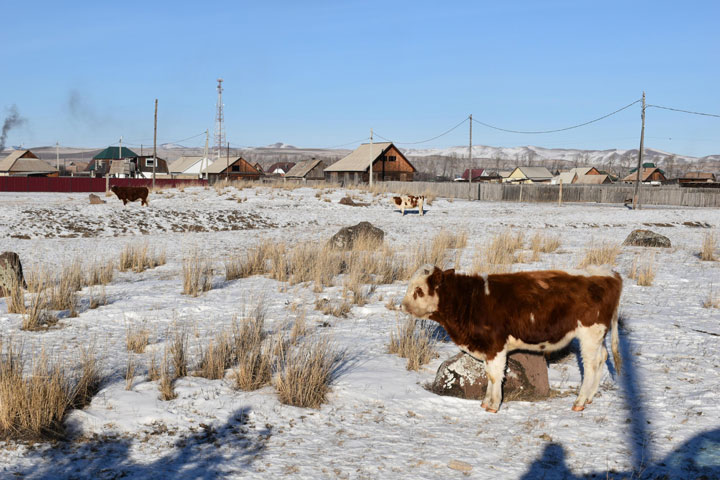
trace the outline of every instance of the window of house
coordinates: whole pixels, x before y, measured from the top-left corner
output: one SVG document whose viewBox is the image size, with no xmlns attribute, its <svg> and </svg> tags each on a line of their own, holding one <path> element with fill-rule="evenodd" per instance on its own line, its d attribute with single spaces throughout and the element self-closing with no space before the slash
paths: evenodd
<svg viewBox="0 0 720 480">
<path fill-rule="evenodd" d="M 154 166 L 154 163 L 155 159 L 151 158 L 147 158 L 145 161 L 145 165 L 148 167 L 150 167 Z"/>
<path fill-rule="evenodd" d="M 390 162 L 395 162 L 396 160 L 396 156 L 392 155 L 393 156 L 387 156 L 387 161 Z"/>
<path fill-rule="evenodd" d="M 232 165 L 231 168 L 231 172 L 240 172 L 240 166 L 238 165 Z"/>
</svg>

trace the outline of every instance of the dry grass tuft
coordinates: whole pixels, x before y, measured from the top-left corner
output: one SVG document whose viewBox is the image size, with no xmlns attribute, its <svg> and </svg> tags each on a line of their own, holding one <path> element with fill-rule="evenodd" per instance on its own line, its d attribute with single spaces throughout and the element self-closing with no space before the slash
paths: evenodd
<svg viewBox="0 0 720 480">
<path fill-rule="evenodd" d="M 160 399 L 166 401 L 174 399 L 178 396 L 177 395 L 174 389 L 174 383 L 175 377 L 171 371 L 170 362 L 170 356 L 167 346 L 163 356 L 163 360 L 160 366 L 159 379 L 159 383 Z"/>
<path fill-rule="evenodd" d="M 326 396 L 329 391 L 333 372 L 342 357 L 328 340 L 316 338 L 307 339 L 298 346 L 291 349 L 281 349 L 279 363 L 282 367 L 277 375 L 275 386 L 281 403 L 304 408 L 319 408 L 326 400 Z"/>
<path fill-rule="evenodd" d="M 584 268 L 590 265 L 615 265 L 617 256 L 618 256 L 621 250 L 620 245 L 603 242 L 597 246 L 593 240 L 587 248 L 586 248 L 584 257 L 578 265 L 578 268 Z"/>
<path fill-rule="evenodd" d="M 90 286 L 99 285 L 106 285 L 113 281 L 114 275 L 114 263 L 112 258 L 105 263 L 95 262 L 89 269 L 86 279 L 86 285 Z"/>
<path fill-rule="evenodd" d="M 171 356 L 174 375 L 174 378 L 185 377 L 188 373 L 187 359 L 188 341 L 187 333 L 183 328 L 179 328 L 174 333 L 169 348 L 169 353 Z"/>
<path fill-rule="evenodd" d="M 490 243 L 487 247 L 476 250 L 472 265 L 473 273 L 478 274 L 493 274 L 509 272 L 512 264 L 522 261 L 522 254 L 517 252 L 523 247 L 524 240 L 524 236 L 522 232 L 514 233 L 508 229 L 492 237 Z"/>
<path fill-rule="evenodd" d="M 94 290 L 93 292 L 92 287 L 89 292 L 89 309 L 95 309 L 101 306 L 107 305 L 107 297 L 104 286 L 101 289 L 100 294 L 96 296 Z"/>
<path fill-rule="evenodd" d="M 153 352 L 148 365 L 148 370 L 147 379 L 150 381 L 154 381 L 159 380 L 161 376 L 160 367 L 157 362 L 157 357 L 155 352 Z"/>
<path fill-rule="evenodd" d="M 183 262 L 183 294 L 195 297 L 203 293 L 212 289 L 213 268 L 208 260 L 201 259 L 197 251 L 193 251 L 190 255 L 186 256 Z"/>
<path fill-rule="evenodd" d="M 7 308 L 7 313 L 14 314 L 21 314 L 25 313 L 24 289 L 21 283 L 14 274 L 9 276 L 10 284 L 6 292 L 7 294 L 6 300 Z"/>
<path fill-rule="evenodd" d="M 136 370 L 136 364 L 134 356 L 131 353 L 128 357 L 125 374 L 125 381 L 126 383 L 125 390 L 132 390 L 133 382 Z"/>
<path fill-rule="evenodd" d="M 561 244 L 559 236 L 552 236 L 548 235 L 543 232 L 536 232 L 531 238 L 530 243 L 530 247 L 532 251 L 532 261 L 538 261 L 540 258 L 540 253 L 551 253 L 557 250 Z"/>
<path fill-rule="evenodd" d="M 403 325 L 398 325 L 396 332 L 392 332 L 388 346 L 388 352 L 392 354 L 396 354 L 403 358 L 408 358 L 406 369 L 418 371 L 421 366 L 427 363 L 438 355 L 435 345 L 435 340 L 425 327 L 414 318 L 408 318 Z"/>
<path fill-rule="evenodd" d="M 213 380 L 224 378 L 225 370 L 231 366 L 235 357 L 233 340 L 228 332 L 224 331 L 217 334 L 214 339 L 210 340 L 207 346 L 202 353 L 200 365 L 196 375 Z"/>
<path fill-rule="evenodd" d="M 714 255 L 717 248 L 717 239 L 714 233 L 708 233 L 704 235 L 700 253 L 701 260 L 706 261 L 714 261 L 718 258 Z"/>
<path fill-rule="evenodd" d="M 321 312 L 326 315 L 331 315 L 337 317 L 347 317 L 351 310 L 352 305 L 345 300 L 339 303 L 335 303 L 326 298 L 321 298 L 316 300 L 315 305 L 315 309 Z"/>
<path fill-rule="evenodd" d="M 415 246 L 406 264 L 403 279 L 409 279 L 421 265 L 430 264 L 435 265 L 443 269 L 447 268 L 452 258 L 452 254 L 451 250 L 455 250 L 456 255 L 455 264 L 457 264 L 459 259 L 459 253 L 467 246 L 467 233 L 463 231 L 456 234 L 443 231 L 434 236 L 430 244 L 419 244 Z"/>
<path fill-rule="evenodd" d="M 125 246 L 120 255 L 119 266 L 119 270 L 123 272 L 131 270 L 136 273 L 142 272 L 148 269 L 151 269 L 166 263 L 166 255 L 164 251 L 157 252 L 150 249 L 149 245 L 146 241 L 143 245 L 136 246 L 132 243 Z"/>
<path fill-rule="evenodd" d="M 128 326 L 126 330 L 126 347 L 128 351 L 140 354 L 144 352 L 149 343 L 150 331 L 144 327 L 134 325 L 136 326 Z"/>
<path fill-rule="evenodd" d="M 655 276 L 655 256 L 653 254 L 641 260 L 638 256 L 634 258 L 629 276 L 631 278 L 636 280 L 638 286 L 652 286 Z"/>
<path fill-rule="evenodd" d="M 41 284 L 38 291 L 31 296 L 30 305 L 26 307 L 22 317 L 21 329 L 31 331 L 45 330 L 56 324 L 58 320 L 57 317 L 48 310 L 48 302 L 46 296 L 45 284 Z"/>
<path fill-rule="evenodd" d="M 271 253 L 274 249 L 274 245 L 267 240 L 264 240 L 257 245 L 250 248 L 244 255 L 236 256 L 225 262 L 226 280 L 229 281 L 241 278 L 246 278 L 255 275 L 264 275 L 267 271 L 267 261 Z"/>
<path fill-rule="evenodd" d="M 246 391 L 256 390 L 269 384 L 271 380 L 273 360 L 272 349 L 268 346 L 257 345 L 250 349 L 240 353 L 238 363 L 233 372 L 234 376 L 234 385 L 236 389 Z"/>
<path fill-rule="evenodd" d="M 41 440 L 62 438 L 64 434 L 63 420 L 67 412 L 73 408 L 81 408 L 88 404 L 94 394 L 98 391 L 101 379 L 96 358 L 91 352 L 85 350 L 78 373 L 69 373 L 63 365 L 52 364 L 44 353 L 37 357 L 32 367 L 31 373 L 27 378 L 23 374 L 24 366 L 20 350 L 11 342 L 1 346 L 0 363 L 0 438 L 19 440 Z"/>
</svg>

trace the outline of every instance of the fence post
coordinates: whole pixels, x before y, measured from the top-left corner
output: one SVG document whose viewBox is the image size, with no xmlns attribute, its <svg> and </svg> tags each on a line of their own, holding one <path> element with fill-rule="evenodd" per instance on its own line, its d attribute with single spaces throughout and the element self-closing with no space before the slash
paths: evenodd
<svg viewBox="0 0 720 480">
<path fill-rule="evenodd" d="M 562 180 L 560 180 L 559 185 L 559 192 L 558 201 L 558 205 L 562 205 L 563 191 L 563 185 Z"/>
<path fill-rule="evenodd" d="M 518 202 L 520 203 L 522 202 L 523 184 L 521 181 L 520 185 L 519 198 Z"/>
</svg>

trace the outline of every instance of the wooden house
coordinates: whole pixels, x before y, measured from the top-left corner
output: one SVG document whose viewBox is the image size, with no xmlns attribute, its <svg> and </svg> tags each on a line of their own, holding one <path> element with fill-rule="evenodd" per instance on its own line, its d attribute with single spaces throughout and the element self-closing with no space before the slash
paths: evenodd
<svg viewBox="0 0 720 480">
<path fill-rule="evenodd" d="M 242 179 L 251 180 L 257 180 L 263 174 L 252 165 L 241 157 L 231 157 L 229 158 L 221 158 L 216 160 L 205 169 L 208 180 L 213 181 L 221 180 L 227 178 L 230 180 L 238 180 Z"/>
<path fill-rule="evenodd" d="M 39 176 L 46 177 L 59 175 L 58 170 L 46 162 L 42 160 L 29 150 L 14 150 L 0 162 L 0 176 Z"/>
<path fill-rule="evenodd" d="M 667 181 L 663 171 L 658 168 L 653 166 L 654 167 L 647 167 L 643 168 L 641 172 L 640 181 L 644 183 L 659 183 Z M 637 169 L 636 169 L 622 180 L 626 183 L 631 183 L 636 182 L 638 177 L 637 173 Z"/>
<path fill-rule="evenodd" d="M 503 181 L 514 183 L 550 183 L 553 177 L 550 171 L 544 167 L 516 167 L 509 176 Z"/>
<path fill-rule="evenodd" d="M 169 171 L 168 164 L 166 160 L 156 156 L 155 160 L 152 155 L 140 155 L 135 158 L 133 162 L 134 164 L 135 175 L 139 177 L 151 178 L 153 171 L 153 161 L 156 160 L 155 171 L 155 175 L 169 175 Z"/>
<path fill-rule="evenodd" d="M 325 177 L 326 181 L 349 184 L 369 182 L 370 169 L 372 166 L 373 181 L 413 181 L 414 174 L 417 170 L 397 148 L 390 142 L 383 143 L 363 144 L 347 156 L 325 169 Z"/>
<path fill-rule="evenodd" d="M 324 161 L 317 159 L 313 159 L 297 163 L 286 173 L 284 178 L 287 180 L 300 181 L 305 182 L 308 180 L 324 180 L 324 171 L 327 166 Z"/>
<path fill-rule="evenodd" d="M 601 174 L 591 174 L 583 175 L 579 177 L 576 183 L 578 184 L 593 185 L 598 185 L 611 184 L 612 182 L 611 178 L 606 174 Z"/>
<path fill-rule="evenodd" d="M 174 178 L 201 178 L 202 173 L 207 166 L 212 163 L 212 159 L 201 156 L 182 156 L 169 165 L 169 173 Z"/>
<path fill-rule="evenodd" d="M 88 165 L 88 171 L 94 176 L 104 176 L 110 173 L 112 162 L 114 160 L 132 159 L 138 156 L 135 152 L 126 147 L 111 146 L 103 150 L 94 156 L 92 160 Z"/>
<path fill-rule="evenodd" d="M 678 178 L 678 183 L 682 184 L 687 183 L 713 183 L 717 181 L 714 173 L 708 172 L 686 172 L 682 177 Z"/>
</svg>

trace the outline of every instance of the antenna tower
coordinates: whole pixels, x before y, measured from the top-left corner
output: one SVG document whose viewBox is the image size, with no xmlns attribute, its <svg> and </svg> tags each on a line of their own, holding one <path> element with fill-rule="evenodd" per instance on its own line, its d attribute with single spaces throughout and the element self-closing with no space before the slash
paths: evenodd
<svg viewBox="0 0 720 480">
<path fill-rule="evenodd" d="M 223 78 L 217 78 L 218 85 L 217 86 L 218 93 L 216 118 L 215 127 L 215 145 L 217 158 L 219 158 L 224 145 L 226 142 L 225 138 L 224 119 L 222 96 L 223 87 L 222 86 Z"/>
</svg>

